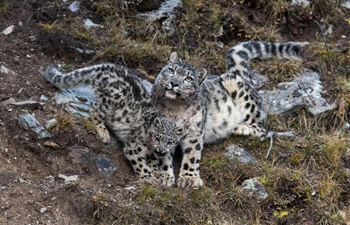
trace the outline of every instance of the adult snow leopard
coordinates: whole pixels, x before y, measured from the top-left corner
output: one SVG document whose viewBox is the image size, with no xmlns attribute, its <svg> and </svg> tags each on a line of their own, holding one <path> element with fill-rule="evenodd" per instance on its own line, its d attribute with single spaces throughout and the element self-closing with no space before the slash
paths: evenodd
<svg viewBox="0 0 350 225">
<path fill-rule="evenodd" d="M 187 132 L 180 144 L 183 152 L 183 157 L 177 184 L 181 187 L 190 187 L 197 188 L 203 184 L 199 171 L 202 147 L 204 143 L 212 143 L 227 137 L 231 134 L 250 135 L 261 137 L 265 134 L 266 112 L 262 104 L 261 98 L 249 81 L 249 63 L 252 58 L 269 58 L 276 55 L 280 58 L 298 59 L 302 43 L 269 43 L 254 41 L 248 41 L 237 45 L 229 49 L 226 56 L 227 72 L 219 76 L 211 76 L 206 78 L 207 71 L 202 68 L 197 68 L 180 59 L 177 53 L 172 53 L 168 63 L 156 78 L 152 91 L 152 98 L 157 107 L 169 118 L 175 122 L 177 126 L 182 126 Z"/>
<path fill-rule="evenodd" d="M 53 65 L 48 68 L 44 76 L 50 83 L 59 88 L 70 88 L 90 84 L 93 86 L 96 96 L 94 104 L 90 112 L 92 121 L 96 128 L 99 138 L 105 143 L 110 142 L 110 136 L 106 125 L 124 145 L 124 154 L 132 166 L 134 171 L 140 178 L 170 186 L 174 185 L 175 181 L 172 164 L 172 152 L 183 135 L 183 129 L 175 126 L 173 122 L 165 117 L 163 113 L 154 106 L 150 97 L 141 83 L 141 80 L 127 68 L 123 66 L 114 64 L 101 64 L 78 69 L 66 74 L 60 73 L 58 65 Z"/>
</svg>

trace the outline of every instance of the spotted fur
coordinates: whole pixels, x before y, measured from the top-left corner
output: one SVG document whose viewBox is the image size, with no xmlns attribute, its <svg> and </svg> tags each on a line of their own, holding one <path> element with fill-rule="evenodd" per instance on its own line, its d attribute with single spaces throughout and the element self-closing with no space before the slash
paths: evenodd
<svg viewBox="0 0 350 225">
<path fill-rule="evenodd" d="M 262 137 L 265 133 L 265 126 L 267 114 L 262 104 L 261 98 L 255 89 L 249 82 L 249 63 L 252 58 L 269 58 L 275 55 L 281 58 L 286 58 L 297 59 L 299 55 L 301 47 L 301 43 L 268 43 L 251 41 L 239 44 L 229 49 L 226 58 L 227 68 L 227 72 L 219 76 L 210 76 L 206 77 L 206 70 L 197 68 L 180 59 L 177 53 L 172 53 L 169 62 L 162 70 L 156 79 L 152 91 L 152 98 L 157 107 L 163 111 L 167 117 L 173 120 L 177 126 L 182 126 L 187 133 L 184 137 L 180 144 L 183 152 L 183 158 L 177 183 L 181 187 L 186 187 L 190 186 L 197 188 L 203 184 L 199 173 L 201 154 L 204 143 L 213 143 L 232 134 L 251 135 Z"/>
<path fill-rule="evenodd" d="M 131 72 L 128 68 L 114 64 L 101 64 L 97 65 L 78 69 L 66 74 L 60 73 L 58 65 L 53 65 L 48 68 L 45 75 L 46 79 L 55 86 L 61 88 L 69 88 L 84 85 L 91 84 L 95 90 L 96 98 L 93 106 L 90 112 L 92 121 L 96 128 L 98 136 L 104 143 L 110 143 L 110 137 L 107 127 L 112 131 L 119 140 L 123 142 L 124 146 L 124 154 L 132 166 L 135 172 L 140 178 L 145 179 L 168 186 L 172 186 L 175 182 L 172 164 L 172 157 L 171 155 L 183 134 L 183 129 L 178 127 L 153 105 L 150 97 L 142 85 L 139 78 Z"/>
</svg>

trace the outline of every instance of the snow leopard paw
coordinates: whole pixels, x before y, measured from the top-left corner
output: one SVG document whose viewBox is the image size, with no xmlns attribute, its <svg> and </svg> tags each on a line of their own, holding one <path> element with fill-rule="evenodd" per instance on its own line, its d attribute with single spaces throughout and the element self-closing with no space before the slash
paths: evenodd
<svg viewBox="0 0 350 225">
<path fill-rule="evenodd" d="M 187 188 L 197 189 L 202 186 L 203 186 L 203 180 L 198 176 L 200 175 L 194 174 L 180 174 L 177 182 L 177 186 L 183 189 L 189 189 Z"/>
</svg>

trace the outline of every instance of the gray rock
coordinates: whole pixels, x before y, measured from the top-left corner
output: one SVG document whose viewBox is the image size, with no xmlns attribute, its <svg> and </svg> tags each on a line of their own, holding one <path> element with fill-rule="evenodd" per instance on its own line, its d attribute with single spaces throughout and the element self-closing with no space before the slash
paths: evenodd
<svg viewBox="0 0 350 225">
<path fill-rule="evenodd" d="M 225 155 L 231 159 L 236 159 L 240 162 L 245 163 L 256 163 L 256 161 L 252 156 L 252 155 L 243 149 L 235 145 L 231 145 L 226 148 L 227 153 L 226 151 Z"/>
<path fill-rule="evenodd" d="M 306 105 L 310 113 L 316 115 L 321 113 L 335 108 L 335 104 L 328 104 L 326 100 L 321 96 L 322 91 L 322 87 L 319 74 L 315 72 L 304 72 L 301 77 L 296 77 L 293 81 L 289 82 L 285 82 L 278 84 L 277 89 L 272 91 L 268 91 L 264 90 L 259 91 L 268 109 L 269 114 L 279 114 L 287 111 L 295 107 L 295 106 Z"/>
<path fill-rule="evenodd" d="M 88 86 L 81 87 L 69 89 L 58 89 L 58 90 L 55 94 L 54 99 L 58 104 L 62 104 L 62 103 L 66 104 L 69 111 L 76 115 L 85 117 L 89 118 L 90 116 L 89 111 L 91 107 L 91 105 L 94 100 L 95 96 L 93 88 L 90 85 Z"/>
<path fill-rule="evenodd" d="M 242 182 L 242 190 L 247 193 L 255 197 L 260 200 L 264 199 L 268 197 L 266 190 L 259 180 L 255 176 L 255 178 L 248 179 Z"/>
<path fill-rule="evenodd" d="M 176 30 L 175 21 L 174 22 L 175 17 L 174 15 L 170 15 L 170 17 L 163 21 L 162 24 L 162 29 L 165 33 L 166 35 L 170 37 L 173 36 Z"/>
<path fill-rule="evenodd" d="M 114 161 L 108 157 L 103 154 L 99 154 L 95 159 L 95 164 L 98 171 L 106 177 L 108 178 L 112 176 L 113 176 L 116 171 L 116 165 Z"/>
<path fill-rule="evenodd" d="M 23 115 L 20 115 L 18 118 L 18 122 L 21 127 L 25 130 L 31 130 L 37 134 L 39 139 L 42 139 L 51 138 L 51 134 L 46 130 L 45 129 L 31 114 L 27 113 Z"/>
</svg>

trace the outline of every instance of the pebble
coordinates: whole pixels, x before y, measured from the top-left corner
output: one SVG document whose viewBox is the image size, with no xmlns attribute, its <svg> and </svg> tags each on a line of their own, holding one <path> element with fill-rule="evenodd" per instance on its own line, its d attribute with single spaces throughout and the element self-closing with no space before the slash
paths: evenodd
<svg viewBox="0 0 350 225">
<path fill-rule="evenodd" d="M 48 120 L 45 125 L 46 130 L 47 129 L 51 129 L 56 126 L 58 122 L 57 119 L 50 119 L 52 120 Z"/>
<path fill-rule="evenodd" d="M 64 180 L 65 184 L 70 184 L 74 183 L 78 181 L 78 175 L 67 176 L 62 174 L 60 174 L 59 173 L 58 178 L 60 178 Z"/>
<path fill-rule="evenodd" d="M 6 68 L 5 66 L 1 66 L 0 69 L 0 73 L 3 73 L 13 75 L 17 75 L 17 73 L 11 70 Z"/>
<path fill-rule="evenodd" d="M 29 40 L 32 42 L 34 42 L 38 39 L 35 38 L 37 37 L 33 35 L 34 36 L 29 36 Z"/>
<path fill-rule="evenodd" d="M 2 34 L 7 35 L 11 33 L 12 33 L 14 26 L 15 25 L 10 25 L 10 26 L 6 28 L 6 29 L 2 31 Z"/>
<path fill-rule="evenodd" d="M 239 162 L 244 163 L 256 163 L 256 160 L 254 159 L 250 153 L 239 147 L 235 145 L 231 145 L 226 148 L 227 153 L 226 151 L 225 155 L 231 159 L 237 159 Z"/>
<path fill-rule="evenodd" d="M 40 209 L 40 213 L 42 213 L 42 214 L 46 212 L 47 211 L 47 207 L 44 207 Z"/>
<path fill-rule="evenodd" d="M 99 154 L 95 159 L 95 164 L 98 171 L 103 175 L 108 178 L 112 176 L 113 176 L 117 169 L 115 162 L 111 159 L 103 154 Z"/>
<path fill-rule="evenodd" d="M 75 1 L 71 3 L 68 7 L 68 9 L 72 12 L 77 12 L 79 9 L 81 3 L 79 1 Z"/>
<path fill-rule="evenodd" d="M 31 110 L 39 109 L 38 108 L 38 107 L 43 105 L 43 103 L 40 103 L 36 101 L 32 100 L 25 100 L 27 101 L 13 102 L 12 101 L 11 105 L 22 108 L 27 108 Z"/>
<path fill-rule="evenodd" d="M 54 182 L 55 181 L 55 177 L 51 175 L 48 176 L 44 178 L 48 179 L 50 182 Z"/>
<path fill-rule="evenodd" d="M 96 27 L 100 27 L 100 24 L 93 23 L 90 19 L 85 19 L 84 22 L 84 28 L 87 29 L 91 28 L 91 27 L 95 28 Z"/>
<path fill-rule="evenodd" d="M 175 32 L 176 28 L 175 23 L 174 21 L 175 17 L 176 16 L 172 15 L 171 16 L 162 22 L 162 29 L 165 34 L 169 37 L 173 36 Z"/>
<path fill-rule="evenodd" d="M 257 177 L 255 177 L 243 181 L 242 186 L 242 190 L 250 194 L 260 200 L 265 199 L 268 197 L 266 190 Z"/>
<path fill-rule="evenodd" d="M 40 100 L 45 101 L 49 100 L 48 99 L 45 95 L 41 95 L 40 98 Z"/>
</svg>

